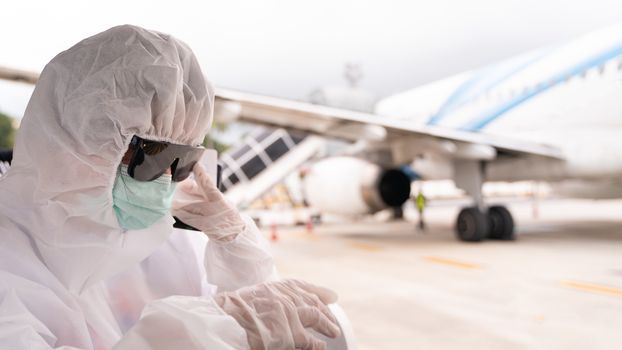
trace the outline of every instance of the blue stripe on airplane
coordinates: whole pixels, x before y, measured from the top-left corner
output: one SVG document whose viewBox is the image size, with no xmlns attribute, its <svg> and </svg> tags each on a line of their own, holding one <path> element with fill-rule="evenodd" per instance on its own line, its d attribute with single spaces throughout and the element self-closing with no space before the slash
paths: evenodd
<svg viewBox="0 0 622 350">
<path fill-rule="evenodd" d="M 413 181 L 417 180 L 421 178 L 419 174 L 413 169 L 408 165 L 403 165 L 398 168 L 402 171 L 402 172 L 408 176 L 411 181 Z"/>
<path fill-rule="evenodd" d="M 487 68 L 481 69 L 476 72 L 455 90 L 435 114 L 431 116 L 427 123 L 430 125 L 438 125 L 444 117 L 454 109 L 474 98 L 490 90 L 515 74 L 526 68 L 546 55 L 551 49 L 546 49 L 516 58 L 505 61 Z"/>
<path fill-rule="evenodd" d="M 439 124 L 443 117 L 443 116 L 447 114 L 448 110 L 460 100 L 462 99 L 463 94 L 470 90 L 472 86 L 476 84 L 479 80 L 480 75 L 476 72 L 473 77 L 472 77 L 458 87 L 447 100 L 439 109 L 428 121 L 428 125 L 435 125 Z"/>
<path fill-rule="evenodd" d="M 540 84 L 523 95 L 515 98 L 485 114 L 485 115 L 466 124 L 460 129 L 467 131 L 478 131 L 504 114 L 519 105 L 535 96 L 536 96 L 558 84 L 569 78 L 576 76 L 589 69 L 600 65 L 612 59 L 622 55 L 622 45 L 609 50 L 602 54 L 584 61 L 573 67 L 562 72 L 550 79 L 546 83 Z"/>
</svg>

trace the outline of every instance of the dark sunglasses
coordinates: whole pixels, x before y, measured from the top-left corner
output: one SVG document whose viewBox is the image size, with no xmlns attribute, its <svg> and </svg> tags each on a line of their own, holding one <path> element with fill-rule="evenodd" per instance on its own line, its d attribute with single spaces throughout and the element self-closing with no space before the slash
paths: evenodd
<svg viewBox="0 0 622 350">
<path fill-rule="evenodd" d="M 156 179 L 166 172 L 170 166 L 171 170 L 172 180 L 177 182 L 185 180 L 191 173 L 195 164 L 199 161 L 203 154 L 205 148 L 201 146 L 191 146 L 174 144 L 166 142 L 146 140 L 134 135 L 129 146 L 133 151 L 132 157 L 128 165 L 128 174 L 133 178 L 139 181 L 151 181 Z"/>
</svg>

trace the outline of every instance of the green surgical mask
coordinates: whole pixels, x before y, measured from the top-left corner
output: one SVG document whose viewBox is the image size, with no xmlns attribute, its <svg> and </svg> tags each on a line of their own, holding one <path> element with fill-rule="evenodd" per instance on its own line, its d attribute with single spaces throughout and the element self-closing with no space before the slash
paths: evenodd
<svg viewBox="0 0 622 350">
<path fill-rule="evenodd" d="M 165 174 L 152 181 L 138 181 L 128 175 L 127 166 L 121 165 L 118 169 L 112 192 L 113 200 L 113 208 L 119 222 L 120 226 L 126 229 L 143 229 L 148 227 L 164 216 L 170 213 L 170 211 L 176 183 L 172 181 L 171 175 Z"/>
</svg>

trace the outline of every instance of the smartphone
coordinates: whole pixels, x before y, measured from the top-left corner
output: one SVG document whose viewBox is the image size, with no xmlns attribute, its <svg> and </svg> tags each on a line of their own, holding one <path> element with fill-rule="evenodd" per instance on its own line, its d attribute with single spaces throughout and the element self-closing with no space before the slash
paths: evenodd
<svg viewBox="0 0 622 350">
<path fill-rule="evenodd" d="M 218 163 L 218 155 L 216 149 L 206 149 L 203 156 L 199 161 L 206 169 L 211 179 L 215 180 L 217 188 L 221 190 L 221 175 L 222 167 Z M 176 217 L 172 217 L 175 219 L 175 223 L 173 225 L 174 228 L 178 228 L 190 230 L 201 231 L 191 226 L 186 224 Z M 194 178 L 194 174 L 190 174 L 190 178 Z"/>
</svg>

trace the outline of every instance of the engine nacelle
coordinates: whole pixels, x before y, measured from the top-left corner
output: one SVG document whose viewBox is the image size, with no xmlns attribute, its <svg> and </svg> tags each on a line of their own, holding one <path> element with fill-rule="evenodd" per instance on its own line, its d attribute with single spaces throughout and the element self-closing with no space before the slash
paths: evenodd
<svg viewBox="0 0 622 350">
<path fill-rule="evenodd" d="M 410 178 L 399 169 L 383 169 L 378 165 L 354 157 L 331 157 L 313 164 L 304 178 L 303 185 L 306 198 L 309 204 L 322 212 L 351 215 L 362 214 L 370 214 L 389 207 L 398 207 L 405 203 L 410 196 L 411 186 Z"/>
</svg>

